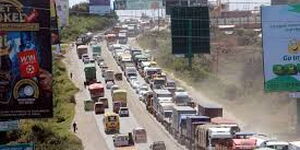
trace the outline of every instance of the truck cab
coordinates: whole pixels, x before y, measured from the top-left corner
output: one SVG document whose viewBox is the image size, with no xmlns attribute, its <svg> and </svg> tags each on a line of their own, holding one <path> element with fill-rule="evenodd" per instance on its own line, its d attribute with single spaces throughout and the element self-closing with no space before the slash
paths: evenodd
<svg viewBox="0 0 300 150">
<path fill-rule="evenodd" d="M 103 114 L 105 111 L 105 107 L 103 102 L 97 102 L 93 105 L 95 106 L 94 110 L 96 115 L 101 114 Z"/>
<path fill-rule="evenodd" d="M 110 132 L 119 133 L 120 126 L 119 115 L 115 113 L 110 112 L 106 112 L 104 115 L 103 121 L 106 134 L 107 133 L 112 133 Z"/>
<path fill-rule="evenodd" d="M 112 70 L 106 70 L 104 74 L 106 75 L 104 75 L 105 81 L 106 84 L 108 82 L 111 81 L 114 83 L 114 71 Z"/>
</svg>

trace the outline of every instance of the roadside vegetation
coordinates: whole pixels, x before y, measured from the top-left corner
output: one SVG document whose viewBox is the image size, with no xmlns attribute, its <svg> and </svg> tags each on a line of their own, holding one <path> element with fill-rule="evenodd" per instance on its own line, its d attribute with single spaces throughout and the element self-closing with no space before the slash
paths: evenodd
<svg viewBox="0 0 300 150">
<path fill-rule="evenodd" d="M 103 30 L 112 26 L 117 20 L 117 16 L 114 12 L 110 14 L 102 16 L 96 15 L 90 15 L 89 12 L 89 8 L 88 3 L 79 3 L 81 4 L 74 5 L 70 10 L 70 14 L 69 25 L 62 30 L 61 38 L 63 42 L 70 42 L 75 40 L 77 36 L 89 32 L 95 32 Z"/>
</svg>

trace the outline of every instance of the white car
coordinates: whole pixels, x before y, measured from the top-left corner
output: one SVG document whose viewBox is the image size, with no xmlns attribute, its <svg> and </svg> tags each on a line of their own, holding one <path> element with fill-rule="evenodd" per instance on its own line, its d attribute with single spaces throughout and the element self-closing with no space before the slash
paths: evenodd
<svg viewBox="0 0 300 150">
<path fill-rule="evenodd" d="M 106 89 L 111 89 L 111 87 L 115 84 L 111 81 L 110 81 L 106 83 Z"/>
<path fill-rule="evenodd" d="M 129 76 L 127 79 L 131 86 L 132 79 L 133 80 L 137 80 L 137 77 L 135 76 Z"/>
<path fill-rule="evenodd" d="M 129 80 L 131 87 L 133 87 L 134 83 L 134 82 L 139 81 L 135 78 L 133 78 Z"/>
<path fill-rule="evenodd" d="M 140 85 L 140 82 L 138 81 L 133 81 L 132 87 L 133 89 L 137 89 Z"/>
<path fill-rule="evenodd" d="M 95 59 L 89 59 L 89 63 L 95 63 Z"/>
<path fill-rule="evenodd" d="M 144 85 L 140 85 L 136 90 L 136 93 L 139 94 L 143 91 L 148 91 L 149 89 L 147 85 L 146 84 L 142 84 Z"/>
</svg>

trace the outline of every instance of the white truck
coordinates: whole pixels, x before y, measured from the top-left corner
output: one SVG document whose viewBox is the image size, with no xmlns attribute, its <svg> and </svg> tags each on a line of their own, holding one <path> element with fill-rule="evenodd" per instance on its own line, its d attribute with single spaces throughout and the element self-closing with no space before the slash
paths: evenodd
<svg viewBox="0 0 300 150">
<path fill-rule="evenodd" d="M 154 91 L 153 89 L 154 96 L 153 100 L 153 104 L 154 116 L 157 117 L 159 112 L 158 108 L 160 104 L 161 103 L 165 102 L 168 103 L 172 102 L 172 97 L 171 93 L 167 90 L 159 89 L 155 89 Z"/>
<path fill-rule="evenodd" d="M 288 145 L 289 150 L 300 150 L 300 141 L 295 141 L 293 142 L 289 142 L 289 147 Z"/>
</svg>

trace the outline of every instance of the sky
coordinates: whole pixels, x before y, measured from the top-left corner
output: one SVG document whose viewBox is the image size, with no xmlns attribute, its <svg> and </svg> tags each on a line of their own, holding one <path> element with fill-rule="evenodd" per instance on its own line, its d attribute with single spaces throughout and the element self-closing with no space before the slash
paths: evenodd
<svg viewBox="0 0 300 150">
<path fill-rule="evenodd" d="M 232 3 L 230 7 L 231 7 L 231 11 L 232 10 L 239 8 L 242 9 L 240 8 L 247 10 L 247 9 L 249 10 L 254 8 L 256 6 L 261 4 L 256 4 L 256 2 L 259 2 L 263 4 L 267 4 L 270 3 L 271 0 L 220 0 L 223 2 L 228 1 Z M 75 4 L 77 4 L 83 2 L 87 2 L 90 0 L 69 0 L 70 6 L 71 7 Z M 217 1 L 215 0 L 207 0 L 210 1 Z M 246 2 L 243 4 L 239 2 L 241 2 Z M 247 4 L 248 1 L 251 4 Z"/>
</svg>

